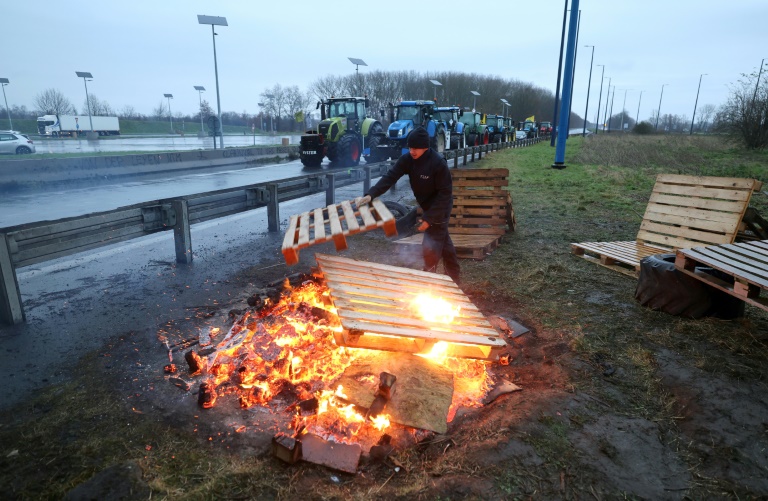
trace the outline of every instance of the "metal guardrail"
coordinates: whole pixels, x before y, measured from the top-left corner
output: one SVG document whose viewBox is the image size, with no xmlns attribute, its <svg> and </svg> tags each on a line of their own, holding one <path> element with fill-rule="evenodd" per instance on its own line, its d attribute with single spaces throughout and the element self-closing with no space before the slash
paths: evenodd
<svg viewBox="0 0 768 501">
<path fill-rule="evenodd" d="M 108 211 L 52 221 L 35 222 L 0 229 L 0 323 L 17 324 L 26 321 L 15 269 L 164 231 L 173 230 L 177 263 L 190 263 L 193 258 L 190 225 L 267 206 L 268 231 L 279 232 L 279 203 L 325 192 L 327 205 L 334 204 L 336 188 L 363 182 L 365 193 L 370 187 L 371 179 L 385 173 L 393 162 L 381 162 L 368 165 L 330 172 L 315 173 L 297 177 L 169 199 L 149 201 Z M 449 165 L 454 168 L 481 159 L 483 154 L 504 148 L 524 147 L 539 142 L 539 137 L 505 143 L 498 143 L 442 152 Z"/>
</svg>

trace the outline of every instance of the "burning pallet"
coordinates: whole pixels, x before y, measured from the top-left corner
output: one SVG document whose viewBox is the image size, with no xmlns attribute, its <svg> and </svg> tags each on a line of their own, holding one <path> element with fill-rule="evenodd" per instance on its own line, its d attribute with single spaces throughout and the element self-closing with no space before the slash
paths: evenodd
<svg viewBox="0 0 768 501">
<path fill-rule="evenodd" d="M 414 353 L 428 353 L 434 349 L 443 349 L 445 356 L 496 361 L 506 346 L 505 342 L 480 311 L 448 276 L 416 270 L 360 261 L 328 255 L 316 254 L 316 259 L 342 326 L 335 334 L 337 344 L 342 346 Z M 444 298 L 456 314 L 453 319 L 426 319 L 411 307 L 411 302 L 427 293 Z M 435 306 L 427 306 L 434 311 Z"/>
<path fill-rule="evenodd" d="M 305 212 L 301 214 L 291 216 L 282 247 L 282 252 L 286 262 L 289 266 L 298 263 L 300 249 L 333 240 L 337 251 L 347 250 L 346 236 L 368 231 L 382 227 L 387 237 L 397 235 L 395 218 L 382 201 L 376 199 L 371 202 L 372 206 L 364 205 L 358 206 L 354 200 L 350 200 Z"/>
</svg>

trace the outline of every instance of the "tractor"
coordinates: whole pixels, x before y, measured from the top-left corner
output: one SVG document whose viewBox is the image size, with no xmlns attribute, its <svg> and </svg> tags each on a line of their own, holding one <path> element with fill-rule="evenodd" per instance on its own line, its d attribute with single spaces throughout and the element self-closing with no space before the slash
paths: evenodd
<svg viewBox="0 0 768 501">
<path fill-rule="evenodd" d="M 435 118 L 439 121 L 445 123 L 450 133 L 450 140 L 447 147 L 452 150 L 466 147 L 466 138 L 464 132 L 466 125 L 458 119 L 465 113 L 459 106 L 450 106 L 448 107 L 439 107 L 435 108 Z"/>
<path fill-rule="evenodd" d="M 363 97 L 332 98 L 318 102 L 317 106 L 321 111 L 321 120 L 316 129 L 309 130 L 300 138 L 300 156 L 302 164 L 306 167 L 319 168 L 324 157 L 341 166 L 357 166 L 362 155 L 368 163 L 373 161 L 371 152 L 376 151 L 384 129 L 380 122 L 366 115 L 366 110 L 369 104 L 368 99 Z"/>
<path fill-rule="evenodd" d="M 390 158 L 395 159 L 408 152 L 407 141 L 410 132 L 419 126 L 423 126 L 428 132 L 430 139 L 430 147 L 441 153 L 446 149 L 446 145 L 450 143 L 451 132 L 447 124 L 435 118 L 435 102 L 430 100 L 412 100 L 402 101 L 396 105 L 390 104 L 390 124 L 386 133 L 376 134 L 381 138 L 377 145 L 377 152 L 371 150 L 371 154 L 374 158 L 373 161 L 385 160 Z"/>
<path fill-rule="evenodd" d="M 515 121 L 510 117 L 504 117 L 503 119 L 505 134 L 504 140 L 507 142 L 511 142 L 516 141 L 516 132 L 515 134 L 516 128 Z"/>
<path fill-rule="evenodd" d="M 489 140 L 489 133 L 482 115 L 478 112 L 474 111 L 465 111 L 463 115 L 460 117 L 460 121 L 465 124 L 464 130 L 465 132 L 466 140 L 465 144 L 470 147 L 479 145 L 488 144 Z"/>
<path fill-rule="evenodd" d="M 489 142 L 494 143 L 501 143 L 503 139 L 504 135 L 504 122 L 503 124 L 504 117 L 500 115 L 495 115 L 489 114 L 485 116 L 485 121 L 488 132 L 489 138 Z"/>
</svg>

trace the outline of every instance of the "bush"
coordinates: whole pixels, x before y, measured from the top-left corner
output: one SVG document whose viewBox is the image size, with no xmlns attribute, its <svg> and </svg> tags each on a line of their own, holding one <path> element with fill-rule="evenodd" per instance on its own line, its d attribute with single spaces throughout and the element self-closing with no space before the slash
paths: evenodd
<svg viewBox="0 0 768 501">
<path fill-rule="evenodd" d="M 654 131 L 654 127 L 650 123 L 646 121 L 641 122 L 636 124 L 633 130 L 634 133 L 643 135 L 652 134 Z"/>
</svg>

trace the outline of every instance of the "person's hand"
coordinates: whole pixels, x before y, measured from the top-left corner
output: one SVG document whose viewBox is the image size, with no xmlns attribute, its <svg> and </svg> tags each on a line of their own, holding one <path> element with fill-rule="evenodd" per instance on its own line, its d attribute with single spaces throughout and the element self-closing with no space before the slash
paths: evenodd
<svg viewBox="0 0 768 501">
<path fill-rule="evenodd" d="M 366 196 L 359 197 L 355 199 L 356 206 L 359 207 L 362 205 L 366 205 L 370 203 L 371 201 L 371 196 L 369 195 L 364 195 Z"/>
<path fill-rule="evenodd" d="M 423 220 L 422 220 L 419 225 L 417 229 L 417 231 L 422 232 L 426 231 L 427 228 L 428 230 L 429 224 L 427 221 Z"/>
</svg>

